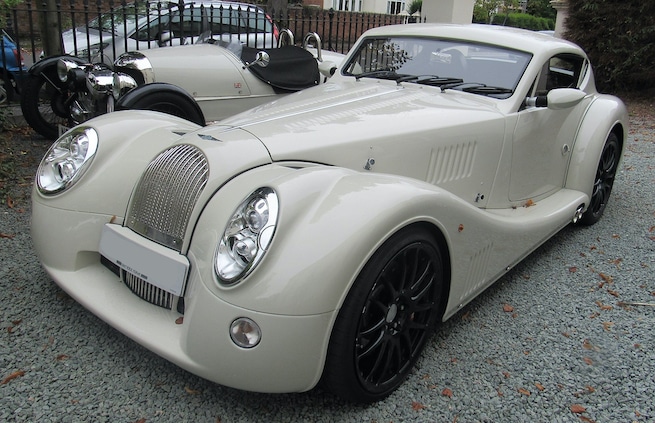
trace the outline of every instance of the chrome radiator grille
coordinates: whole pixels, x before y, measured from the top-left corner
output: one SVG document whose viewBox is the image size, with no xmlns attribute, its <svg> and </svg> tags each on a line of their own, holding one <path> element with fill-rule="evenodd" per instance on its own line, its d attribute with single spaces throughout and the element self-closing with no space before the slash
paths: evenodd
<svg viewBox="0 0 655 423">
<path fill-rule="evenodd" d="M 150 303 L 170 310 L 173 306 L 174 295 L 161 289 L 130 273 L 124 270 L 121 272 L 122 279 L 129 289 L 140 298 Z"/>
<path fill-rule="evenodd" d="M 159 155 L 148 165 L 135 190 L 127 218 L 127 227 L 147 238 L 180 252 L 191 213 L 197 200 L 206 184 L 209 171 L 207 160 L 203 153 L 194 146 L 183 144 L 169 148 Z"/>
</svg>

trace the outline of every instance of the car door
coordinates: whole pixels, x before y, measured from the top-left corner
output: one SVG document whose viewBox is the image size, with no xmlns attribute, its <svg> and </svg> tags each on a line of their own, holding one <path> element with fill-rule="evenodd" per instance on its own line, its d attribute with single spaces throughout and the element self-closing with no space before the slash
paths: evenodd
<svg viewBox="0 0 655 423">
<path fill-rule="evenodd" d="M 588 97 L 574 106 L 560 110 L 544 107 L 529 107 L 519 112 L 513 138 L 509 196 L 510 201 L 523 201 L 545 195 L 561 188 L 564 183 L 565 174 L 579 122 L 592 99 Z M 578 88 L 582 72 L 586 65 L 586 60 L 582 57 L 570 54 L 552 56 L 544 65 L 534 87 L 533 95 L 546 95 L 550 90 L 558 88 Z"/>
</svg>

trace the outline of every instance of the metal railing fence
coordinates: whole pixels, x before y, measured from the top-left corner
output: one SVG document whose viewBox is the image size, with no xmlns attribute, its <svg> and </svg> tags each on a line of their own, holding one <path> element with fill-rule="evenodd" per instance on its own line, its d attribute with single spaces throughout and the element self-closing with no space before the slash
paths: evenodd
<svg viewBox="0 0 655 423">
<path fill-rule="evenodd" d="M 65 52 L 92 60 L 93 47 L 98 44 L 107 44 L 104 55 L 113 59 L 123 51 L 151 48 L 155 42 L 158 46 L 194 43 L 200 33 L 209 29 L 212 34 L 231 34 L 256 47 L 271 47 L 276 45 L 277 28 L 288 28 L 296 35 L 296 42 L 301 42 L 306 33 L 315 32 L 321 37 L 323 49 L 346 53 L 363 32 L 374 27 L 407 22 L 402 16 L 381 14 L 327 10 L 311 7 L 289 7 L 284 14 L 249 4 L 234 7 L 216 0 L 197 0 L 184 6 L 180 15 L 178 6 L 185 1 L 143 0 L 129 1 L 123 0 L 54 0 L 55 8 L 48 7 L 46 1 L 27 0 L 8 10 L 4 17 L 3 26 L 12 37 L 26 64 L 26 68 L 18 72 L 23 74 L 29 66 L 44 57 L 44 47 L 51 41 L 43 37 L 44 32 L 60 34 L 75 27 L 81 31 L 69 31 L 66 43 L 59 39 Z"/>
</svg>

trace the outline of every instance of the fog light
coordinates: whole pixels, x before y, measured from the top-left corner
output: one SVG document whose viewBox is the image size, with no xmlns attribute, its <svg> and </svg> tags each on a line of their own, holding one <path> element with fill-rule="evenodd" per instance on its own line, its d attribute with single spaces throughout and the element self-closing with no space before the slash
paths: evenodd
<svg viewBox="0 0 655 423">
<path fill-rule="evenodd" d="M 238 346 L 244 348 L 252 348 L 258 345 L 261 339 L 261 331 L 258 325 L 252 320 L 248 318 L 238 318 L 231 324 L 230 331 L 230 336 L 233 342 Z"/>
</svg>

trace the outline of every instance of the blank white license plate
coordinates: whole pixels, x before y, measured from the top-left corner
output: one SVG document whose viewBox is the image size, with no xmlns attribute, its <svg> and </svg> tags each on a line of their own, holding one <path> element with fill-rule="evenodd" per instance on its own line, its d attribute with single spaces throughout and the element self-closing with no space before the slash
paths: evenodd
<svg viewBox="0 0 655 423">
<path fill-rule="evenodd" d="M 103 228 L 99 249 L 101 254 L 118 266 L 128 272 L 163 290 L 178 296 L 182 295 L 189 268 L 189 263 L 186 257 L 173 250 L 144 238 L 127 228 L 113 224 L 106 224 Z"/>
</svg>

